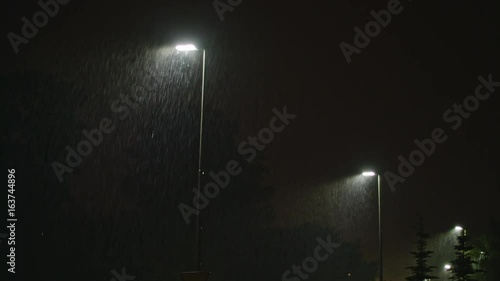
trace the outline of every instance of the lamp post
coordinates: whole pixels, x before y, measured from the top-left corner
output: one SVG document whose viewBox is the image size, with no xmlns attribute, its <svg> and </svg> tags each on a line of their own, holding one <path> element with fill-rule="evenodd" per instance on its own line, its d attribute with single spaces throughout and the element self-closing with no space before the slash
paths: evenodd
<svg viewBox="0 0 500 281">
<path fill-rule="evenodd" d="M 450 279 L 452 276 L 452 266 L 449 264 L 445 264 L 444 266 L 444 270 L 448 273 Z"/>
<path fill-rule="evenodd" d="M 378 215 L 379 237 L 379 275 L 380 281 L 383 281 L 383 255 L 382 246 L 383 242 L 382 235 L 382 225 L 381 204 L 381 184 L 380 175 L 372 171 L 367 171 L 362 173 L 362 175 L 366 177 L 370 177 L 377 176 L 378 202 Z"/>
<path fill-rule="evenodd" d="M 200 196 L 201 189 L 202 161 L 202 151 L 203 131 L 204 109 L 204 103 L 205 81 L 206 57 L 206 52 L 204 48 L 202 51 L 202 57 L 203 61 L 202 66 L 202 78 L 201 93 L 200 116 L 199 143 L 198 160 L 197 183 L 197 193 L 198 199 Z M 196 217 L 196 235 L 195 233 L 196 240 L 195 259 L 198 272 L 201 268 L 201 239 L 200 232 L 201 228 L 200 219 L 200 213 Z M 177 45 L 175 50 L 188 52 L 191 51 L 198 51 L 195 45 L 191 44 L 187 44 L 183 45 Z"/>
</svg>

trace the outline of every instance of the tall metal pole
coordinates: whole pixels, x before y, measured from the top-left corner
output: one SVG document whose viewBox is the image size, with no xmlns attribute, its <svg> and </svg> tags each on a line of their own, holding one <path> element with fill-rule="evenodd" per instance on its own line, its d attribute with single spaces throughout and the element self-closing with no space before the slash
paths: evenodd
<svg viewBox="0 0 500 281">
<path fill-rule="evenodd" d="M 201 97 L 200 114 L 199 146 L 198 165 L 197 190 L 197 195 L 200 199 L 201 186 L 201 182 L 202 168 L 201 169 L 202 161 L 202 150 L 203 130 L 204 108 L 204 102 L 205 80 L 206 53 L 204 48 L 203 51 L 202 77 Z M 196 252 L 195 250 L 196 257 L 197 271 L 200 271 L 201 267 L 201 237 L 200 233 L 201 229 L 200 220 L 200 213 L 198 213 L 196 220 Z"/>
<path fill-rule="evenodd" d="M 383 281 L 383 262 L 382 241 L 382 225 L 381 204 L 381 184 L 380 175 L 377 175 L 378 193 L 378 210 L 379 230 L 379 263 L 380 281 Z"/>
</svg>

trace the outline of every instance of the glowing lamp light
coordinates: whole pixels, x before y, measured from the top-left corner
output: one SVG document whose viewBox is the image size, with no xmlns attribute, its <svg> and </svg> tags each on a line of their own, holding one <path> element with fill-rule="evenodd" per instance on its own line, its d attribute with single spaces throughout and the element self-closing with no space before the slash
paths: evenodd
<svg viewBox="0 0 500 281">
<path fill-rule="evenodd" d="M 454 229 L 456 230 L 454 231 L 462 231 L 463 229 L 464 228 L 460 226 L 456 226 Z"/>
<path fill-rule="evenodd" d="M 194 46 L 196 45 L 190 44 L 186 44 L 184 45 L 178 45 L 174 48 L 176 48 L 176 50 L 181 51 L 195 51 L 199 50 Z"/>
<path fill-rule="evenodd" d="M 444 266 L 445 271 L 446 270 L 450 270 L 451 269 L 451 265 L 447 264 Z"/>
<path fill-rule="evenodd" d="M 376 175 L 376 173 L 372 171 L 365 171 L 367 172 L 363 172 L 362 175 L 366 177 L 371 177 Z"/>
</svg>

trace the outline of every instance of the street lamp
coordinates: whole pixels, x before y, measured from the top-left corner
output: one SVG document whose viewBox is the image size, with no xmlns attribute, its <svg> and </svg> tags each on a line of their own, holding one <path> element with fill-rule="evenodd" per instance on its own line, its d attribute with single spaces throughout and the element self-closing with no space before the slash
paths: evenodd
<svg viewBox="0 0 500 281">
<path fill-rule="evenodd" d="M 187 51 L 185 52 L 191 51 L 195 51 L 199 50 L 194 46 L 196 45 L 190 44 L 185 44 L 183 45 L 178 45 L 176 46 L 176 50 L 181 51 Z"/>
<path fill-rule="evenodd" d="M 198 198 L 200 197 L 201 187 L 201 183 L 202 167 L 201 169 L 202 161 L 202 150 L 203 130 L 204 108 L 205 77 L 206 61 L 206 52 L 204 48 L 202 51 L 203 62 L 202 67 L 202 77 L 201 94 L 200 117 L 199 142 L 198 168 L 197 179 L 197 194 Z M 200 214 L 198 213 L 196 220 L 196 253 L 195 251 L 196 258 L 197 270 L 200 271 L 201 267 L 201 239 L 200 232 L 201 228 L 200 223 Z M 188 52 L 191 51 L 198 51 L 195 45 L 191 44 L 185 44 L 181 45 L 177 45 L 175 50 Z"/>
<path fill-rule="evenodd" d="M 446 264 L 444 265 L 444 269 L 447 273 L 448 272 L 449 277 L 451 278 L 452 274 L 452 266 L 450 264 Z"/>
<path fill-rule="evenodd" d="M 463 233 L 464 236 L 466 236 L 466 229 L 465 229 L 461 226 L 457 226 L 459 225 L 455 226 L 454 230 L 457 232 L 459 232 L 461 234 Z"/>
<path fill-rule="evenodd" d="M 372 171 L 366 171 L 361 174 L 366 177 L 370 177 L 377 176 L 378 201 L 378 213 L 379 235 L 379 267 L 380 281 L 383 281 L 383 264 L 382 239 L 382 226 L 381 205 L 381 189 L 380 185 L 381 181 L 380 179 L 380 175 L 379 175 Z"/>
</svg>

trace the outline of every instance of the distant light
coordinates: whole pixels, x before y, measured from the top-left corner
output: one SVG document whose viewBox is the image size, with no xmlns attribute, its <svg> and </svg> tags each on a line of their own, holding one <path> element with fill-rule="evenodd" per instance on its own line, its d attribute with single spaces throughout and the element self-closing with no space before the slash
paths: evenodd
<svg viewBox="0 0 500 281">
<path fill-rule="evenodd" d="M 371 177 L 376 175 L 376 173 L 372 171 L 365 171 L 367 172 L 363 172 L 362 175 L 366 177 Z"/>
<path fill-rule="evenodd" d="M 445 271 L 446 270 L 450 270 L 451 269 L 451 265 L 447 264 L 444 266 Z"/>
<path fill-rule="evenodd" d="M 460 226 L 456 226 L 454 229 L 456 230 L 454 231 L 461 231 L 464 229 Z"/>
<path fill-rule="evenodd" d="M 186 44 L 184 45 L 177 45 L 176 48 L 178 51 L 197 51 L 198 49 L 192 44 Z"/>
</svg>

